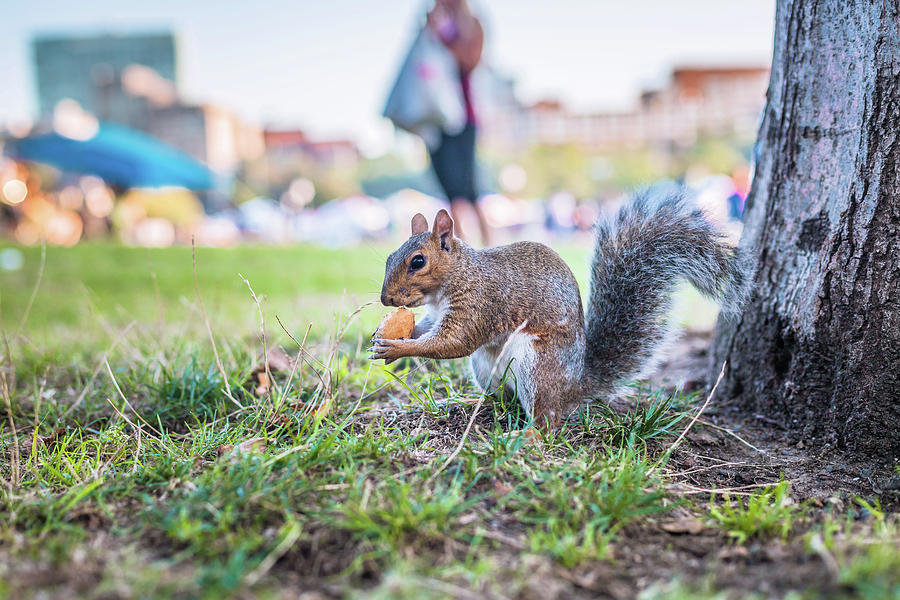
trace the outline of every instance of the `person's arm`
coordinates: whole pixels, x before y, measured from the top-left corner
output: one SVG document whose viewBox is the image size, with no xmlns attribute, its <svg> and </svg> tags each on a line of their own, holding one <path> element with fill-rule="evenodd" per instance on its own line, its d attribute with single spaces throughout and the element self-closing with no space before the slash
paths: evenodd
<svg viewBox="0 0 900 600">
<path fill-rule="evenodd" d="M 462 74 L 467 75 L 477 66 L 480 61 L 483 48 L 484 34 L 482 26 L 476 17 L 470 13 L 452 15 L 438 3 L 427 15 L 427 26 L 450 51 L 456 60 Z"/>
<path fill-rule="evenodd" d="M 460 35 L 454 40 L 445 44 L 456 59 L 462 73 L 466 75 L 473 71 L 480 61 L 483 49 L 484 35 L 483 29 L 477 18 L 471 16 L 466 24 L 460 28 Z"/>
</svg>

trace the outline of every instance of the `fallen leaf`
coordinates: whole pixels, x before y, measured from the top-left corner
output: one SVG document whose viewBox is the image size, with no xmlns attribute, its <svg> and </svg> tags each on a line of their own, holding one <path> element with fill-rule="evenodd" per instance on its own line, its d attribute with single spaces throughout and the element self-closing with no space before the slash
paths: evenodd
<svg viewBox="0 0 900 600">
<path fill-rule="evenodd" d="M 314 414 L 315 418 L 319 419 L 323 418 L 328 415 L 333 405 L 333 401 L 329 398 L 325 398 L 319 406 L 315 409 Z"/>
<path fill-rule="evenodd" d="M 294 368 L 295 360 L 278 347 L 273 347 L 268 352 L 269 371 L 280 371 L 289 372 Z"/>
<path fill-rule="evenodd" d="M 50 448 L 58 443 L 59 438 L 65 431 L 65 427 L 59 427 L 47 436 L 41 437 L 37 439 L 47 448 Z"/>
<path fill-rule="evenodd" d="M 504 496 L 510 493 L 515 489 L 511 486 L 499 480 L 495 480 L 493 487 L 494 493 L 498 496 Z"/>
<path fill-rule="evenodd" d="M 258 384 L 254 391 L 257 396 L 262 396 L 269 392 L 270 385 L 270 381 L 268 376 L 265 371 L 259 371 L 255 373 Z"/>
<path fill-rule="evenodd" d="M 743 546 L 729 546 L 724 548 L 717 554 L 717 558 L 721 560 L 742 559 L 749 556 L 749 550 Z"/>
<path fill-rule="evenodd" d="M 668 533 L 677 534 L 684 534 L 697 535 L 706 529 L 705 525 L 697 519 L 690 516 L 686 516 L 670 521 L 662 523 L 661 528 Z"/>
<path fill-rule="evenodd" d="M 235 447 L 235 451 L 240 453 L 263 452 L 266 448 L 265 438 L 258 437 L 256 438 L 251 438 L 242 442 Z"/>
<path fill-rule="evenodd" d="M 456 401 L 466 404 L 473 405 L 475 405 L 483 398 L 475 396 L 477 397 L 466 397 L 460 398 Z"/>
<path fill-rule="evenodd" d="M 255 366 L 251 372 L 251 379 L 248 385 L 252 384 L 254 392 L 257 396 L 262 396 L 269 392 L 271 386 L 270 373 L 281 372 L 290 372 L 295 368 L 296 361 L 277 346 L 268 350 L 267 355 L 261 355 L 259 363 Z"/>
<path fill-rule="evenodd" d="M 468 525 L 478 520 L 479 516 L 474 513 L 467 513 L 460 516 L 457 520 L 458 524 L 463 526 Z"/>
<path fill-rule="evenodd" d="M 230 444 L 223 444 L 218 447 L 216 451 L 218 457 L 222 457 L 224 455 L 229 453 L 233 450 L 234 446 Z"/>
</svg>

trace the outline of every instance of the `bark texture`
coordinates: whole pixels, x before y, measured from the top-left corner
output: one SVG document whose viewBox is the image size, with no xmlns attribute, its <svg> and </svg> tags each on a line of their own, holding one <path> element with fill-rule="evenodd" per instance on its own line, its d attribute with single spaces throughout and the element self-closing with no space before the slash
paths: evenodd
<svg viewBox="0 0 900 600">
<path fill-rule="evenodd" d="M 714 378 L 724 360 L 730 364 L 718 392 L 749 410 L 767 415 L 803 435 L 804 441 L 831 445 L 884 461 L 900 458 L 900 168 L 900 18 L 897 0 L 778 0 L 774 54 L 766 107 L 756 150 L 757 163 L 741 244 L 742 251 L 756 257 L 755 287 L 749 304 L 738 322 L 720 322 L 712 353 Z"/>
</svg>

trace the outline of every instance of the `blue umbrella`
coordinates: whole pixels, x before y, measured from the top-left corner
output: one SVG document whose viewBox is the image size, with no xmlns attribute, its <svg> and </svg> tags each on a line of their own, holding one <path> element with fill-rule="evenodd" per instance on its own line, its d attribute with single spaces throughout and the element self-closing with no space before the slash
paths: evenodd
<svg viewBox="0 0 900 600">
<path fill-rule="evenodd" d="M 215 188 L 215 176 L 208 167 L 184 153 L 144 133 L 122 126 L 104 122 L 93 137 L 85 140 L 75 140 L 54 132 L 16 140 L 11 144 L 10 153 L 15 158 L 48 164 L 65 171 L 95 175 L 109 183 L 123 187 L 146 187 L 179 186 L 194 190 Z"/>
</svg>

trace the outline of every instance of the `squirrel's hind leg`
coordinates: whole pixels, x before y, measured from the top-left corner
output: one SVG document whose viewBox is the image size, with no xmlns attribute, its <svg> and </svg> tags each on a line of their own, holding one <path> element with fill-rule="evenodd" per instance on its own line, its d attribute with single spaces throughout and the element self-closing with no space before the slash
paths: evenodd
<svg viewBox="0 0 900 600">
<path fill-rule="evenodd" d="M 487 344 L 471 355 L 470 362 L 473 378 L 481 390 L 486 394 L 497 396 L 501 395 L 507 399 L 515 397 L 517 392 L 516 378 L 512 371 L 512 365 L 507 358 L 502 365 L 497 362 L 497 353 L 491 352 Z"/>
<path fill-rule="evenodd" d="M 584 377 L 583 356 L 584 340 L 583 335 L 576 331 L 573 339 L 549 336 L 547 342 L 538 345 L 532 384 L 534 397 L 533 406 L 533 416 L 535 425 L 546 429 L 556 429 L 569 414 L 580 404 L 583 393 L 583 381 Z"/>
<path fill-rule="evenodd" d="M 522 332 L 500 336 L 476 350 L 471 356 L 471 366 L 475 380 L 485 393 L 498 394 L 502 392 L 506 398 L 517 397 L 528 417 L 532 416 L 535 395 L 534 376 L 538 356 L 533 345 L 534 336 Z"/>
<path fill-rule="evenodd" d="M 487 393 L 499 394 L 501 385 L 505 386 L 503 392 L 506 397 L 517 397 L 527 416 L 533 419 L 536 426 L 555 429 L 580 401 L 582 368 L 577 350 L 567 345 L 542 345 L 539 351 L 535 346 L 536 336 L 523 332 L 507 336 L 499 337 L 478 349 L 471 357 L 472 371 L 479 386 Z"/>
</svg>

